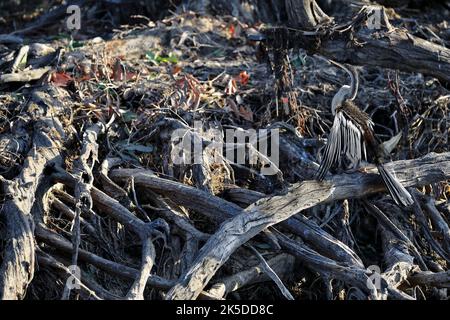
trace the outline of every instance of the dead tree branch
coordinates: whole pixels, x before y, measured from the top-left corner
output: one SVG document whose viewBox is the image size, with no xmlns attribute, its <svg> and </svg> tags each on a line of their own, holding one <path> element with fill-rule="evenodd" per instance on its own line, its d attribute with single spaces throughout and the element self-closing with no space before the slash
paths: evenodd
<svg viewBox="0 0 450 320">
<path fill-rule="evenodd" d="M 136 280 L 141 275 L 140 271 L 134 268 L 128 267 L 123 265 L 103 258 L 85 250 L 81 249 L 79 251 L 79 256 L 80 260 L 87 262 L 98 268 L 106 271 L 112 274 L 128 279 Z M 73 250 L 73 247 L 71 243 L 63 237 L 49 230 L 44 225 L 36 225 L 36 237 L 41 241 L 57 249 L 70 256 Z M 155 275 L 150 275 L 147 280 L 147 285 L 158 288 L 167 289 L 173 285 L 173 281 L 168 280 Z"/>
<path fill-rule="evenodd" d="M 267 37 L 268 48 L 272 42 L 279 44 L 280 38 L 284 40 L 284 48 L 293 48 L 300 47 L 305 49 L 311 54 L 318 53 L 336 61 L 358 65 L 373 66 L 395 69 L 408 72 L 418 72 L 435 77 L 446 82 L 450 82 L 450 49 L 412 35 L 405 30 L 391 27 L 382 9 L 380 28 L 370 29 L 365 25 L 372 14 L 379 14 L 373 12 L 373 8 L 365 7 L 355 16 L 351 22 L 343 25 L 332 25 L 322 26 L 316 30 L 307 29 L 299 30 L 288 28 L 271 28 L 264 31 Z"/>
<path fill-rule="evenodd" d="M 266 198 L 259 201 L 245 210 L 245 212 L 223 223 L 220 228 L 208 241 L 200 251 L 198 256 L 193 265 L 181 278 L 177 285 L 168 292 L 167 299 L 195 299 L 200 293 L 215 273 L 236 249 L 266 228 L 282 221 L 305 209 L 321 203 L 344 199 L 365 197 L 375 193 L 384 191 L 384 187 L 380 179 L 377 175 L 355 173 L 334 176 L 331 180 L 322 183 L 315 181 L 305 181 L 290 188 L 288 194 Z M 419 186 L 450 178 L 450 153 L 436 154 L 432 153 L 419 159 L 393 162 L 387 165 L 388 170 L 392 170 L 403 185 L 408 186 Z"/>
<path fill-rule="evenodd" d="M 111 171 L 110 175 L 113 180 L 124 182 L 130 177 L 133 177 L 136 185 L 156 191 L 171 199 L 178 204 L 199 212 L 214 221 L 221 223 L 234 216 L 241 214 L 245 211 L 238 206 L 225 200 L 198 189 L 173 181 L 161 178 L 157 176 L 149 170 L 133 169 L 117 169 Z M 291 218 L 282 222 L 282 226 L 286 228 L 291 232 L 302 237 L 309 244 L 319 252 L 327 256 L 345 264 L 363 266 L 360 258 L 349 248 L 344 244 L 301 215 L 295 218 Z M 190 200 L 198 199 L 194 202 Z"/>
<path fill-rule="evenodd" d="M 30 214 L 35 198 L 35 193 L 44 174 L 45 167 L 54 164 L 60 164 L 62 160 L 59 152 L 64 138 L 64 133 L 57 116 L 62 110 L 61 104 L 56 102 L 51 96 L 42 91 L 37 91 L 28 105 L 28 120 L 38 119 L 34 123 L 32 135 L 32 145 L 19 176 L 12 181 L 2 179 L 7 200 L 3 207 L 2 213 L 6 220 L 6 229 L 10 240 L 6 247 L 0 271 L 0 299 L 20 299 L 24 297 L 27 287 L 33 276 L 35 264 L 35 254 L 33 228 L 33 219 Z M 40 107 L 36 108 L 39 103 Z"/>
</svg>

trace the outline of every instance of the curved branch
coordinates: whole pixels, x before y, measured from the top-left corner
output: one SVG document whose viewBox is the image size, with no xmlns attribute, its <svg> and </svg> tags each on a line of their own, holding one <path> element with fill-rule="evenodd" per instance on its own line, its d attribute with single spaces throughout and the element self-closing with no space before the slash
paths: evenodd
<svg viewBox="0 0 450 320">
<path fill-rule="evenodd" d="M 286 219 L 303 210 L 319 204 L 337 200 L 365 197 L 385 190 L 379 175 L 370 174 L 354 173 L 348 174 L 335 175 L 331 180 L 322 182 L 312 181 L 306 181 L 292 186 L 286 195 L 264 198 L 248 208 L 242 213 L 222 224 L 220 228 L 208 241 L 200 251 L 193 265 L 186 273 L 182 275 L 179 282 L 168 292 L 167 299 L 195 299 L 200 293 L 220 267 L 224 264 L 236 249 L 266 228 Z M 400 182 L 407 187 L 424 185 L 450 178 L 450 153 L 436 154 L 432 153 L 419 159 L 393 162 L 386 165 L 387 169 L 395 172 Z"/>
<path fill-rule="evenodd" d="M 33 117 L 40 117 L 38 121 L 34 121 L 33 132 L 33 138 L 31 148 L 25 160 L 21 173 L 14 180 L 9 181 L 2 178 L 7 199 L 2 209 L 2 213 L 5 217 L 8 241 L 0 270 L 0 299 L 14 300 L 21 299 L 25 296 L 27 287 L 34 274 L 35 260 L 33 225 L 33 219 L 31 211 L 35 198 L 35 193 L 44 174 L 44 170 L 46 166 L 63 162 L 59 154 L 64 134 L 61 125 L 55 116 L 62 111 L 56 108 L 62 105 L 45 92 L 35 92 L 28 106 L 28 118 L 23 121 L 33 121 Z M 40 107 L 35 109 L 39 102 Z"/>
<path fill-rule="evenodd" d="M 408 72 L 419 72 L 450 83 L 450 49 L 411 35 L 407 30 L 391 27 L 382 7 L 376 13 L 379 17 L 379 25 L 369 29 L 365 25 L 374 13 L 373 7 L 365 7 L 348 23 L 341 25 L 332 25 L 326 26 L 316 31 L 305 31 L 311 28 L 304 28 L 304 31 L 284 28 L 269 28 L 263 31 L 267 37 L 268 47 L 273 43 L 279 47 L 279 37 L 283 38 L 285 48 L 301 47 L 305 49 L 311 54 L 318 53 L 336 61 L 358 65 L 376 66 L 386 68 L 396 69 Z"/>
</svg>

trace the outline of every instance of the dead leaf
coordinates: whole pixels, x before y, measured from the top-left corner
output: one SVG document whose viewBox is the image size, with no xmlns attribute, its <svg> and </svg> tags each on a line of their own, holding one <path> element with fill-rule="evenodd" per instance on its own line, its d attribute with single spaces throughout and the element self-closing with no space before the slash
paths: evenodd
<svg viewBox="0 0 450 320">
<path fill-rule="evenodd" d="M 182 70 L 182 68 L 180 66 L 176 65 L 174 66 L 173 66 L 171 71 L 173 75 L 180 73 Z"/>
<path fill-rule="evenodd" d="M 236 93 L 237 91 L 237 85 L 235 79 L 230 79 L 225 90 L 225 92 L 227 95 L 231 95 Z"/>
<path fill-rule="evenodd" d="M 61 72 L 61 73 L 56 72 L 51 75 L 51 79 L 50 80 L 54 85 L 59 87 L 63 87 L 67 86 L 69 82 L 73 81 L 72 77 L 65 73 Z"/>
<path fill-rule="evenodd" d="M 243 85 L 247 85 L 249 81 L 250 77 L 250 76 L 246 71 L 242 71 L 241 73 L 240 71 L 239 77 L 238 77 L 241 84 Z"/>
<path fill-rule="evenodd" d="M 230 38 L 234 38 L 235 36 L 235 26 L 232 24 L 231 23 L 228 29 L 228 33 Z"/>
</svg>

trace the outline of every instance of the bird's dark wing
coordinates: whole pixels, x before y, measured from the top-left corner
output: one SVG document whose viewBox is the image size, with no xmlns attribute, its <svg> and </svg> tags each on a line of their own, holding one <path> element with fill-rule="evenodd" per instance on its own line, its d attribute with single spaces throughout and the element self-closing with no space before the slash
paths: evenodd
<svg viewBox="0 0 450 320">
<path fill-rule="evenodd" d="M 340 162 L 343 153 L 353 164 L 359 163 L 366 156 L 365 145 L 363 139 L 364 132 L 360 125 L 351 118 L 344 110 L 341 110 L 336 113 L 333 124 L 328 139 L 322 161 L 317 174 L 317 178 L 319 181 L 324 179 L 325 176 L 328 171 L 335 163 Z"/>
<path fill-rule="evenodd" d="M 361 135 L 361 139 L 359 144 L 355 142 L 353 143 L 350 142 L 346 144 L 349 148 L 353 148 L 357 147 L 358 149 L 354 149 L 347 150 L 346 155 L 350 159 L 351 163 L 355 164 L 359 163 L 363 159 L 367 159 L 366 145 L 370 148 L 377 150 L 379 142 L 375 135 L 373 130 L 374 124 L 370 118 L 368 114 L 361 110 L 351 101 L 347 100 L 342 105 L 338 110 L 342 112 L 349 123 L 353 124 L 360 133 Z M 360 147 L 363 151 L 359 150 Z"/>
</svg>

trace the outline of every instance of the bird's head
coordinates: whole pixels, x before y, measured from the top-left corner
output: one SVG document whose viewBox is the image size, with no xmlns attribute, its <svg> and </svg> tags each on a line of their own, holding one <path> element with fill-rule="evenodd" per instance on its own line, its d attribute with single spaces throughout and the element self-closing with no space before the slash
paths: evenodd
<svg viewBox="0 0 450 320">
<path fill-rule="evenodd" d="M 335 95 L 332 100 L 332 112 L 334 116 L 336 112 L 336 108 L 340 106 L 346 100 L 354 100 L 357 94 L 359 86 L 359 82 L 358 75 L 356 69 L 352 66 L 346 66 L 342 64 L 336 62 L 332 60 L 330 60 L 331 63 L 341 68 L 349 74 L 351 81 L 351 85 L 343 85 Z"/>
</svg>

